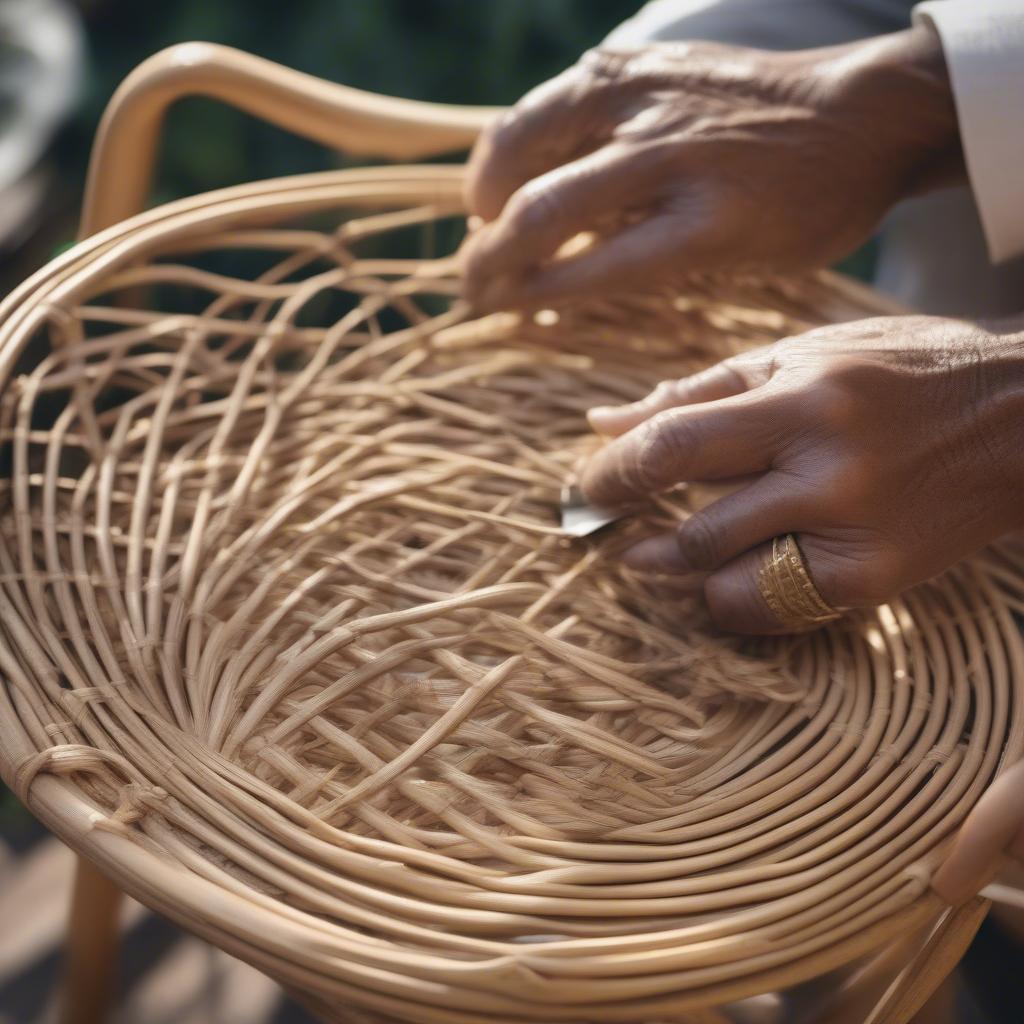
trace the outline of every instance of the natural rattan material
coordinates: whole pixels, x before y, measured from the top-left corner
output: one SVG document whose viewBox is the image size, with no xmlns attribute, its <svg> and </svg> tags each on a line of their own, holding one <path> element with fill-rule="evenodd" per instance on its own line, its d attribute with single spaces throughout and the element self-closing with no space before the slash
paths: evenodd
<svg viewBox="0 0 1024 1024">
<path fill-rule="evenodd" d="M 871 300 L 831 279 L 699 285 L 523 322 L 503 316 L 463 325 L 450 263 L 417 258 L 415 248 L 460 208 L 455 168 L 351 171 L 252 185 L 160 208 L 110 229 L 59 258 L 0 306 L 0 439 L 9 472 L 0 524 L 0 764 L 5 778 L 47 823 L 139 899 L 275 976 L 328 1017 L 446 1022 L 661 1021 L 814 976 L 871 950 L 942 910 L 926 881 L 941 846 L 1024 738 L 1024 652 L 1015 618 L 1024 608 L 1024 550 L 1012 544 L 984 553 L 883 609 L 849 616 L 807 637 L 752 647 L 709 630 L 696 581 L 655 581 L 623 571 L 614 555 L 631 535 L 686 514 L 686 492 L 652 505 L 648 516 L 590 542 L 567 541 L 557 530 L 558 492 L 573 461 L 592 443 L 582 415 L 590 405 L 639 397 L 657 380 L 819 322 L 873 313 Z"/>
</svg>

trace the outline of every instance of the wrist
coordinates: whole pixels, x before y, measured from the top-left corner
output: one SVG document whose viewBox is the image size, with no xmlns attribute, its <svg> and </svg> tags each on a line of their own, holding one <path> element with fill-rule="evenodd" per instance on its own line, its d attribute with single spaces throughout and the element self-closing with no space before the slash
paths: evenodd
<svg viewBox="0 0 1024 1024">
<path fill-rule="evenodd" d="M 904 198 L 967 181 L 954 97 L 939 35 L 927 24 L 913 28 L 833 50 L 832 66 L 825 71 L 837 81 L 836 98 L 862 130 L 865 145 L 877 149 L 880 158 L 889 161 L 896 176 L 896 198 Z"/>
</svg>

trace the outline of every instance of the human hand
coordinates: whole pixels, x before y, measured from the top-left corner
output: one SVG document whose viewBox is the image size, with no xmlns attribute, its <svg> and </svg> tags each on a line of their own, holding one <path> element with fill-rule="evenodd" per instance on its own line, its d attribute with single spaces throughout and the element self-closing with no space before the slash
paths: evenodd
<svg viewBox="0 0 1024 1024">
<path fill-rule="evenodd" d="M 690 516 L 675 533 L 644 539 L 623 556 L 634 568 L 665 573 L 708 571 L 705 591 L 713 619 L 725 630 L 750 633 L 783 632 L 758 590 L 758 577 L 770 554 L 770 538 L 795 532 L 816 588 L 827 603 L 837 608 L 875 605 L 934 575 L 1005 532 L 1024 525 L 1024 320 L 989 327 L 938 317 L 909 316 L 879 318 L 826 327 L 730 358 L 689 378 L 664 383 L 638 404 L 591 410 L 591 426 L 612 440 L 583 467 L 579 483 L 589 503 L 614 510 L 682 482 L 744 478 L 743 486 Z"/>
<path fill-rule="evenodd" d="M 973 897 L 998 875 L 1011 859 L 1024 865 L 1024 761 L 1020 761 L 998 778 L 971 811 L 958 834 L 950 854 L 933 876 L 932 887 L 948 904 L 957 905 Z"/>
<path fill-rule="evenodd" d="M 488 223 L 471 234 L 462 251 L 466 293 L 481 308 L 551 305 L 595 289 L 626 288 L 670 275 L 713 270 L 795 270 L 827 264 L 857 246 L 898 198 L 963 176 L 955 112 L 938 38 L 924 26 L 874 40 L 819 50 L 778 53 L 703 43 L 659 43 L 631 52 L 592 50 L 565 73 L 537 88 L 483 134 L 469 162 L 467 193 L 470 210 Z M 562 244 L 584 232 L 595 232 L 599 241 L 575 255 L 555 258 Z"/>
</svg>

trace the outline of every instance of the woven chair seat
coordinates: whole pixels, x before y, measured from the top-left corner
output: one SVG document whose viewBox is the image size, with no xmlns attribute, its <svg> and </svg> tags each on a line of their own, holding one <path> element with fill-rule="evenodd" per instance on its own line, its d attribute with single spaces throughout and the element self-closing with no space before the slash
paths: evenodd
<svg viewBox="0 0 1024 1024">
<path fill-rule="evenodd" d="M 0 764 L 6 781 L 42 820 L 134 897 L 270 974 L 329 1019 L 437 1022 L 671 1021 L 847 965 L 943 912 L 927 881 L 947 841 L 1004 762 L 1024 754 L 1024 546 L 1012 542 L 984 552 L 892 603 L 802 637 L 751 642 L 716 635 L 706 618 L 698 580 L 649 578 L 623 569 L 617 555 L 631 539 L 683 517 L 702 497 L 686 488 L 654 501 L 632 521 L 587 541 L 565 540 L 557 526 L 558 492 L 577 458 L 593 448 L 586 408 L 640 397 L 659 379 L 687 374 L 730 353 L 823 323 L 876 313 L 873 297 L 828 275 L 788 281 L 704 281 L 528 318 L 500 315 L 467 322 L 452 260 L 424 257 L 424 246 L 450 247 L 461 213 L 456 167 L 336 172 L 236 188 L 155 209 L 96 235 L 54 261 L 0 306 L 0 442 L 5 474 L 0 519 Z"/>
</svg>

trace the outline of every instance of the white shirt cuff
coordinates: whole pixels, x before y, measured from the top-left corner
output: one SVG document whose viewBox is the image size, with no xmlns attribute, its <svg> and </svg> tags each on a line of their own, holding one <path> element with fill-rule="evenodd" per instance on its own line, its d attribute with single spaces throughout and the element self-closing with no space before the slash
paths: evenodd
<svg viewBox="0 0 1024 1024">
<path fill-rule="evenodd" d="M 955 101 L 968 174 L 976 200 L 992 261 L 999 262 L 1024 252 L 1024 2 L 1020 0 L 929 0 L 914 7 L 914 21 L 933 25 L 942 42 Z"/>
</svg>

